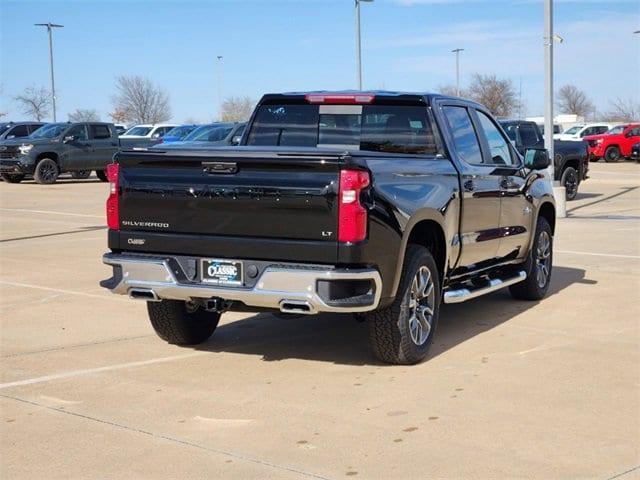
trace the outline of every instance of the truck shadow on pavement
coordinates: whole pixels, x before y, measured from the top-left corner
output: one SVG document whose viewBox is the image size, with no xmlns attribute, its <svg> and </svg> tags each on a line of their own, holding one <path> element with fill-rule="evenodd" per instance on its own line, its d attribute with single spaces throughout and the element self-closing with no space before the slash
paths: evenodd
<svg viewBox="0 0 640 480">
<path fill-rule="evenodd" d="M 350 365 L 383 365 L 372 355 L 367 342 L 368 330 L 366 324 L 355 320 L 353 316 L 329 314 L 284 318 L 269 314 L 259 314 L 242 319 L 221 324 L 208 342 L 194 348 L 205 351 L 255 355 L 260 355 L 264 361 L 277 361 L 289 359 L 300 359 Z M 436 338 L 427 359 L 433 358 L 462 343 L 495 327 L 536 306 L 538 302 L 517 301 L 512 298 L 507 289 L 463 304 L 442 306 Z M 576 283 L 595 285 L 596 281 L 585 279 L 585 270 L 559 266 L 555 266 L 553 272 L 552 282 L 547 299 Z"/>
</svg>

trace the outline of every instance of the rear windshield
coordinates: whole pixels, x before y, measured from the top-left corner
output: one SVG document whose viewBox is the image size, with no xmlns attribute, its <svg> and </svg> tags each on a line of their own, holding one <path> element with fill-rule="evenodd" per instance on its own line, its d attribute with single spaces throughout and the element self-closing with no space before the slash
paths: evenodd
<svg viewBox="0 0 640 480">
<path fill-rule="evenodd" d="M 375 105 L 261 105 L 258 110 L 249 134 L 247 144 L 257 146 L 317 147 L 362 150 L 379 152 L 417 154 L 437 154 L 437 146 L 426 107 Z"/>
<path fill-rule="evenodd" d="M 152 127 L 135 126 L 126 131 L 124 135 L 137 136 L 143 136 L 147 135 L 151 131 Z"/>
</svg>

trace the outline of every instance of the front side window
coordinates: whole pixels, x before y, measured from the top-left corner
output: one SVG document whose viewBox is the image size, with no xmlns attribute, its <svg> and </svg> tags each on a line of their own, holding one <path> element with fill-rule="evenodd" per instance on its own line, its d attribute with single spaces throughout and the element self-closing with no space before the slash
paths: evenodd
<svg viewBox="0 0 640 480">
<path fill-rule="evenodd" d="M 85 125 L 76 125 L 71 128 L 66 132 L 65 136 L 74 136 L 76 141 L 84 141 L 88 140 L 87 130 Z"/>
<path fill-rule="evenodd" d="M 581 126 L 574 126 L 565 131 L 564 133 L 568 135 L 573 135 L 578 133 L 583 127 Z"/>
<path fill-rule="evenodd" d="M 209 142 L 214 142 L 224 140 L 231 131 L 233 127 L 221 125 L 209 125 L 205 126 L 199 127 L 184 138 L 184 141 Z"/>
<path fill-rule="evenodd" d="M 627 127 L 627 125 L 619 125 L 621 126 L 617 126 L 608 131 L 607 134 L 615 135 L 620 134 L 622 134 Z"/>
<path fill-rule="evenodd" d="M 466 108 L 462 107 L 447 106 L 443 109 L 446 120 L 453 135 L 455 148 L 459 158 L 469 164 L 483 164 L 481 151 L 478 140 L 472 121 Z"/>
<path fill-rule="evenodd" d="M 489 146 L 491 158 L 491 163 L 498 165 L 512 165 L 513 161 L 509 144 L 492 120 L 485 114 L 483 112 L 477 111 L 481 126 Z"/>
</svg>

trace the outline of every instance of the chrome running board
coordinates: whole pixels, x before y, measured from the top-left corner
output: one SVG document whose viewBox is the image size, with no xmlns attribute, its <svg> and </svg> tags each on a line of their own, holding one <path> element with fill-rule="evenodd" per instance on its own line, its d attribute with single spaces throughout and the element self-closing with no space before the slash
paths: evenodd
<svg viewBox="0 0 640 480">
<path fill-rule="evenodd" d="M 504 279 L 495 278 L 489 280 L 486 286 L 474 288 L 464 288 L 446 291 L 444 294 L 444 303 L 448 304 L 461 303 L 498 290 L 525 280 L 527 277 L 526 271 L 519 271 L 515 276 Z"/>
</svg>

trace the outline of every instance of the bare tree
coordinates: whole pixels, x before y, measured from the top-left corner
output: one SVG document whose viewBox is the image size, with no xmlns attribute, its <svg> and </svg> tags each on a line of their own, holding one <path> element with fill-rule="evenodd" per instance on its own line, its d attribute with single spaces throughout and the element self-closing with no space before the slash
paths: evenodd
<svg viewBox="0 0 640 480">
<path fill-rule="evenodd" d="M 163 89 L 157 86 L 149 79 L 141 76 L 121 76 L 116 79 L 116 94 L 112 99 L 115 111 L 122 112 L 126 118 L 126 121 L 138 123 L 157 123 L 171 119 L 171 111 L 169 103 L 169 96 Z"/>
<path fill-rule="evenodd" d="M 73 112 L 69 113 L 68 117 L 69 121 L 74 122 L 92 122 L 99 121 L 100 117 L 98 111 L 94 109 L 77 109 Z"/>
<path fill-rule="evenodd" d="M 509 117 L 518 107 L 518 98 L 515 89 L 511 80 L 507 79 L 500 79 L 493 75 L 482 75 L 477 73 L 472 76 L 472 80 L 470 86 L 464 92 L 467 97 L 485 106 L 497 117 Z"/>
<path fill-rule="evenodd" d="M 108 115 L 114 123 L 118 123 L 122 124 L 127 123 L 127 112 L 123 110 L 120 110 L 116 108 L 113 112 L 108 113 Z"/>
<path fill-rule="evenodd" d="M 623 98 L 617 98 L 610 102 L 610 111 L 605 114 L 606 120 L 613 121 L 628 122 L 640 120 L 640 103 L 630 98 L 625 99 Z"/>
<path fill-rule="evenodd" d="M 567 114 L 573 114 L 578 116 L 585 117 L 594 111 L 594 105 L 584 92 L 575 86 L 568 84 L 560 88 L 556 95 L 557 98 L 556 103 L 561 112 Z"/>
<path fill-rule="evenodd" d="M 223 101 L 221 111 L 221 121 L 247 121 L 254 107 L 255 103 L 251 98 L 246 96 L 244 97 L 229 97 Z"/>
<path fill-rule="evenodd" d="M 4 88 L 3 84 L 0 84 L 0 97 L 3 97 L 4 92 Z M 7 112 L 3 110 L 0 110 L 0 118 L 2 118 L 6 116 L 7 114 Z M 5 107 L 0 107 L 0 108 L 4 108 Z"/>
<path fill-rule="evenodd" d="M 35 120 L 40 121 L 49 115 L 49 111 L 51 104 L 51 96 L 49 91 L 43 87 L 36 88 L 38 87 L 31 86 L 26 88 L 23 93 L 14 97 L 14 100 L 20 104 L 22 113 Z"/>
<path fill-rule="evenodd" d="M 436 92 L 447 96 L 453 96 L 453 97 L 457 96 L 457 90 L 455 85 L 441 85 L 436 88 Z M 460 97 L 464 97 L 466 92 L 461 88 L 460 91 Z"/>
</svg>

